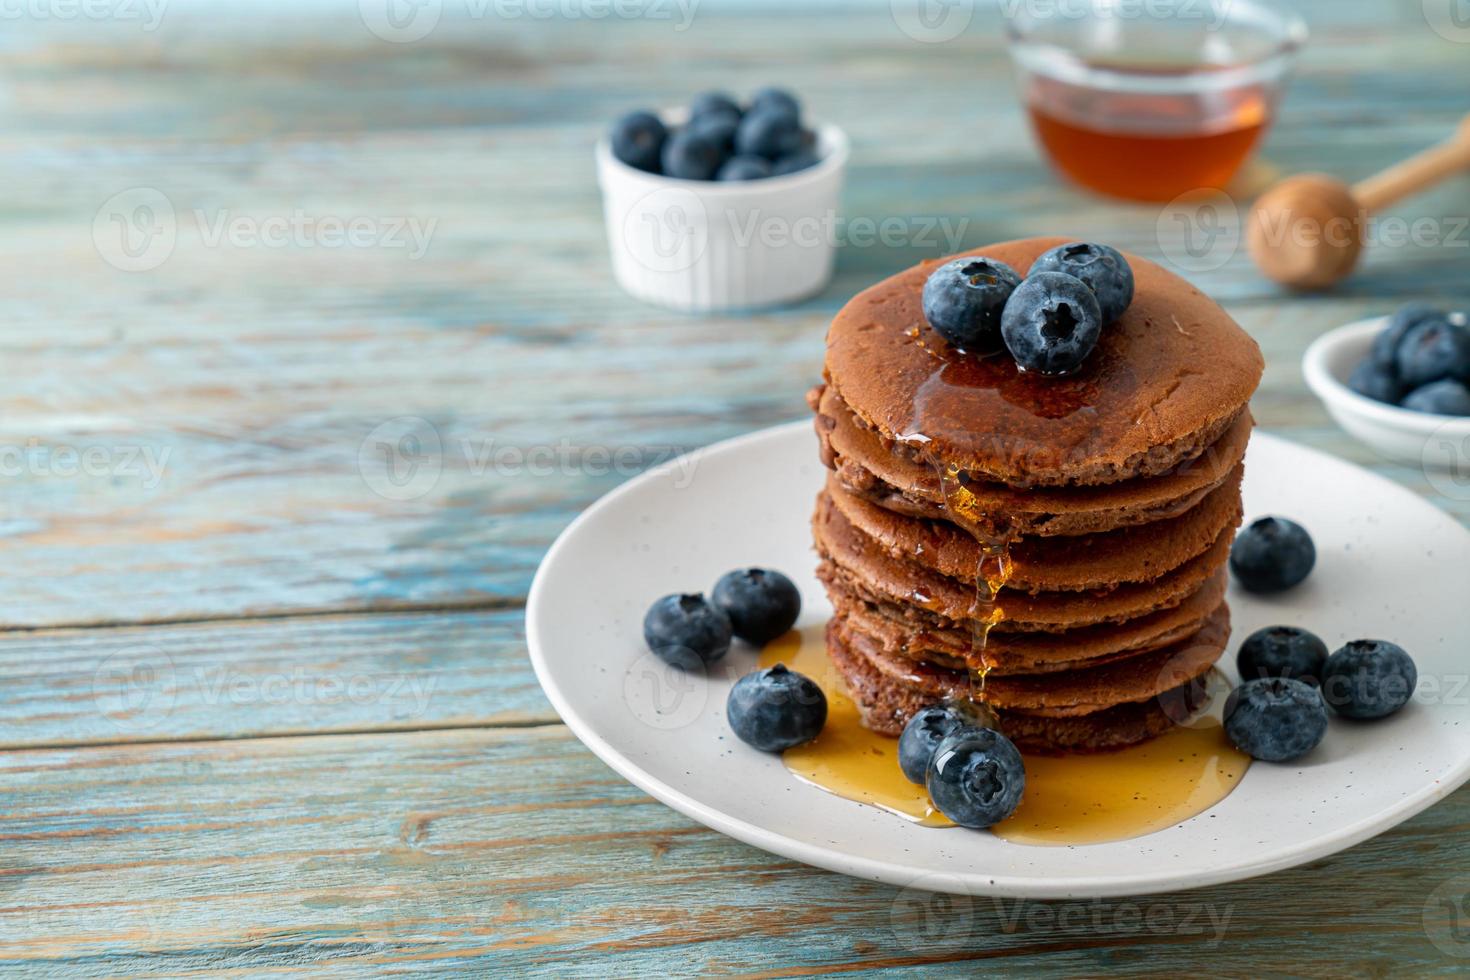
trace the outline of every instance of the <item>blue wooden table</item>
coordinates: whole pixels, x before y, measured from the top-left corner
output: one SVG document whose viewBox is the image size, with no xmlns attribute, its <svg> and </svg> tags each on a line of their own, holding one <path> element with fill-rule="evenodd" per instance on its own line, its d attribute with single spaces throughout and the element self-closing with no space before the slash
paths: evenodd
<svg viewBox="0 0 1470 980">
<path fill-rule="evenodd" d="M 0 249 L 8 292 L 0 434 L 5 565 L 0 573 L 0 969 L 74 975 L 311 974 L 474 971 L 592 975 L 857 973 L 904 965 L 928 973 L 1453 973 L 1470 963 L 1470 794 L 1461 792 L 1395 830 L 1337 856 L 1254 882 L 1119 902 L 1037 903 L 939 898 L 831 875 L 736 844 L 654 802 L 613 774 L 570 736 L 539 692 L 526 659 L 521 611 L 531 575 L 551 540 L 581 509 L 632 473 L 679 451 L 802 415 L 830 314 L 862 285 L 949 247 L 942 239 L 843 247 L 832 287 L 792 310 L 691 319 L 633 303 L 611 282 L 589 145 L 620 110 L 679 102 L 695 90 L 789 84 L 854 142 L 845 210 L 850 218 L 951 219 L 959 248 L 1028 234 L 1067 233 L 1168 260 L 1182 242 L 1157 208 L 1109 204 L 1062 186 L 1041 163 L 1018 110 L 994 12 L 981 7 L 955 40 L 926 45 L 900 31 L 887 3 L 848 7 L 646 6 L 646 16 L 568 19 L 528 8 L 446 3 L 436 22 L 382 21 L 372 0 L 259 8 L 103 8 L 107 16 L 10 17 L 0 49 Z M 1253 177 L 1316 168 L 1357 179 L 1443 136 L 1470 105 L 1470 39 L 1430 25 L 1436 2 L 1313 2 L 1302 5 L 1315 35 Z M 1358 277 L 1330 295 L 1289 297 L 1256 277 L 1242 253 L 1190 275 L 1259 339 L 1270 365 L 1253 409 L 1264 428 L 1333 451 L 1433 495 L 1423 472 L 1382 462 L 1338 431 L 1303 387 L 1297 364 L 1304 346 L 1326 328 L 1418 298 L 1466 304 L 1470 245 L 1464 235 L 1373 249 Z M 1467 215 L 1470 180 L 1458 179 L 1394 210 L 1402 217 Z M 1467 520 L 1470 492 L 1435 500 Z"/>
</svg>

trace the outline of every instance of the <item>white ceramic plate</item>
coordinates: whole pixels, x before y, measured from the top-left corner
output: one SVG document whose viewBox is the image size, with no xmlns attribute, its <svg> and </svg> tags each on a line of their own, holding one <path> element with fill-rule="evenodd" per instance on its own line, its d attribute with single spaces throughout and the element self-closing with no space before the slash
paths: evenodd
<svg viewBox="0 0 1470 980">
<path fill-rule="evenodd" d="M 1165 831 L 1127 841 L 1072 847 L 1025 846 L 982 832 L 929 829 L 796 781 L 779 759 L 744 747 L 728 730 L 723 709 L 731 681 L 755 666 L 752 652 L 736 647 L 714 677 L 692 677 L 666 670 L 642 645 L 641 618 L 653 598 L 677 591 L 707 591 L 723 572 L 748 564 L 779 568 L 793 577 L 804 595 L 803 625 L 821 624 L 830 610 L 814 573 L 808 519 L 824 475 L 810 423 L 802 421 L 719 444 L 631 480 L 588 509 L 555 542 L 532 584 L 527 615 L 530 656 L 544 690 L 568 726 L 601 759 L 637 786 L 697 821 L 759 848 L 841 873 L 932 891 L 1035 898 L 1118 896 L 1170 890 L 1240 879 L 1320 858 L 1389 828 L 1449 794 L 1470 776 L 1470 602 L 1470 531 L 1400 486 L 1337 459 L 1257 432 L 1250 446 L 1244 491 L 1248 518 L 1271 513 L 1297 518 L 1313 534 L 1318 551 L 1317 569 L 1304 584 L 1277 598 L 1253 597 L 1231 588 L 1235 638 L 1272 623 L 1293 623 L 1316 631 L 1333 649 L 1350 638 L 1377 637 L 1398 641 L 1416 658 L 1420 680 L 1414 701 L 1394 717 L 1369 725 L 1333 720 L 1326 740 L 1299 765 L 1254 764 L 1237 790 L 1212 809 Z M 1234 643 L 1221 664 L 1233 677 Z"/>
</svg>

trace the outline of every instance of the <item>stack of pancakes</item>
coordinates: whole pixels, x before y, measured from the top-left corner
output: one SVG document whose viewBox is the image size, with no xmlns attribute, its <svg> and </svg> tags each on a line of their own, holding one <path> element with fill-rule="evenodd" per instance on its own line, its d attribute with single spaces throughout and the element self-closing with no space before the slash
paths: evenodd
<svg viewBox="0 0 1470 980">
<path fill-rule="evenodd" d="M 860 293 L 838 314 L 829 332 L 823 383 L 810 394 L 828 478 L 812 520 L 820 573 L 836 611 L 827 631 L 828 651 L 870 729 L 895 736 L 917 709 L 947 697 L 974 697 L 994 709 L 1003 730 L 1025 750 L 1067 752 L 1116 748 L 1160 734 L 1196 706 L 1201 679 L 1224 650 L 1229 631 L 1225 565 L 1241 512 L 1242 462 L 1252 424 L 1247 405 L 1264 369 L 1258 346 L 1219 307 L 1185 281 L 1130 254 L 1136 285 L 1133 304 L 1104 334 L 1079 374 L 1061 379 L 1022 374 L 1006 352 L 981 355 L 954 350 L 923 320 L 920 296 L 933 262 L 911 269 Z M 1067 239 L 1029 239 L 977 250 L 1025 274 L 1035 256 Z"/>
</svg>

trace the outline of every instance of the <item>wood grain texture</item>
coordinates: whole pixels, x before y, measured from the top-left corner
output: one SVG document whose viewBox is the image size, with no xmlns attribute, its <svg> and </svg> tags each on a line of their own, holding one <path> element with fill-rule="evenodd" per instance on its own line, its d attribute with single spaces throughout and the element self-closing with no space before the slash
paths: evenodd
<svg viewBox="0 0 1470 980">
<path fill-rule="evenodd" d="M 0 761 L 7 799 L 0 822 L 0 928 L 7 937 L 0 966 L 57 964 L 99 974 L 180 974 L 211 969 L 286 973 L 493 970 L 498 974 L 632 976 L 731 973 L 773 976 L 927 965 L 939 976 L 979 970 L 1224 976 L 1270 972 L 1269 963 L 1306 975 L 1419 974 L 1455 967 L 1441 909 L 1427 899 L 1438 886 L 1470 886 L 1470 853 L 1463 847 L 1470 797 L 1463 793 L 1375 840 L 1338 856 L 1252 882 L 1125 901 L 1033 903 L 941 896 L 831 875 L 732 843 L 644 796 L 595 760 L 559 726 L 527 729 L 274 739 L 6 753 Z"/>
<path fill-rule="evenodd" d="M 454 3 L 424 41 L 388 45 L 366 32 L 355 5 L 167 9 L 157 32 L 119 20 L 8 20 L 0 68 L 0 258 L 8 272 L 0 417 L 0 459 L 0 774 L 0 968 L 37 975 L 496 973 L 605 976 L 915 972 L 1318 974 L 1455 973 L 1470 952 L 1444 898 L 1470 910 L 1470 794 L 1461 792 L 1405 825 L 1336 857 L 1252 882 L 1129 903 L 998 903 L 931 896 L 825 874 L 736 844 L 651 801 L 601 765 L 557 724 L 526 663 L 519 611 L 536 564 L 555 535 L 600 493 L 670 454 L 801 415 L 830 314 L 856 290 L 915 261 L 988 241 L 1049 232 L 1096 238 L 1168 263 L 1189 230 L 1157 208 L 1109 204 L 1058 184 L 1039 159 L 1015 100 L 995 10 L 983 7 L 953 43 L 919 44 L 899 31 L 886 3 L 843 9 L 704 0 L 684 31 L 665 21 L 468 17 Z M 791 85 L 854 143 L 844 208 L 848 220 L 903 219 L 916 233 L 894 244 L 845 241 L 831 288 L 791 310 L 691 318 L 635 304 L 612 283 L 589 145 L 618 112 L 771 81 Z M 1313 38 L 1265 147 L 1262 173 L 1323 169 L 1356 180 L 1441 138 L 1465 111 L 1470 49 L 1430 32 L 1419 0 L 1377 4 L 1306 0 Z M 1189 275 L 1261 341 L 1269 366 L 1253 408 L 1263 427 L 1386 473 L 1470 521 L 1470 493 L 1444 498 L 1414 469 L 1381 462 L 1335 427 L 1300 382 L 1303 347 L 1326 328 L 1420 298 L 1466 307 L 1470 234 L 1432 244 L 1373 247 L 1357 277 L 1329 296 L 1289 297 L 1255 276 L 1242 250 Z M 108 264 L 107 201 L 141 186 L 166 197 L 177 241 L 155 269 L 128 273 Z M 1470 178 L 1395 207 L 1389 216 L 1466 216 Z M 312 229 L 358 218 L 380 236 L 357 247 L 325 245 Z M 262 223 L 300 215 L 306 239 L 280 246 L 248 240 Z M 408 431 L 421 469 L 389 474 L 382 449 Z M 214 234 L 239 221 L 244 240 Z"/>
</svg>

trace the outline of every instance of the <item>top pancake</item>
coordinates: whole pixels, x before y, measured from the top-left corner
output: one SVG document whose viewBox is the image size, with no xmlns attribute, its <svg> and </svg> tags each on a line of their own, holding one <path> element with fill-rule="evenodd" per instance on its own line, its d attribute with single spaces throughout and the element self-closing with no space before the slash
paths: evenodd
<svg viewBox="0 0 1470 980">
<path fill-rule="evenodd" d="M 1209 447 L 1240 415 L 1260 380 L 1264 365 L 1258 346 L 1221 308 L 1186 281 L 1135 255 L 1126 256 L 1135 278 L 1135 299 L 1121 318 L 1105 326 L 1097 346 L 1077 375 L 1054 379 L 1022 372 L 1006 351 L 983 356 L 953 349 L 922 317 L 921 294 L 925 279 L 945 258 L 915 266 L 858 294 L 838 313 L 828 333 L 825 375 L 851 410 L 882 437 L 919 448 L 938 465 L 954 467 L 979 477 L 1017 485 L 1094 485 L 1163 474 Z M 1035 238 L 1004 243 L 968 252 L 1005 262 L 1024 275 L 1037 255 L 1072 238 Z"/>
</svg>

